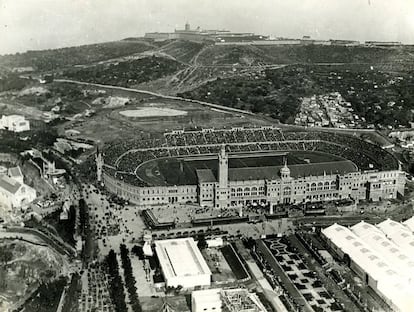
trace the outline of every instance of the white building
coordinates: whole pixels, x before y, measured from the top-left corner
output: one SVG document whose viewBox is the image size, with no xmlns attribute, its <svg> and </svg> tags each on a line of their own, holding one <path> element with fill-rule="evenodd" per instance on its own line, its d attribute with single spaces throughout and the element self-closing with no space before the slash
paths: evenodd
<svg viewBox="0 0 414 312">
<path fill-rule="evenodd" d="M 192 303 L 191 312 L 222 312 L 222 302 L 220 293 L 222 289 L 218 288 L 219 289 L 211 289 L 195 291 L 191 292 Z"/>
<path fill-rule="evenodd" d="M 396 242 L 401 233 L 407 234 L 407 231 L 403 231 L 404 225 L 390 220 L 388 220 L 376 226 L 361 222 L 349 228 L 336 224 L 334 224 L 322 230 L 322 232 L 331 247 L 339 257 L 345 260 L 353 271 L 358 274 L 365 283 L 369 286 L 395 311 L 401 311 L 405 312 L 414 311 L 414 282 L 413 278 L 414 254 L 412 251 L 405 249 L 406 245 L 405 239 L 401 245 Z M 389 238 L 391 233 L 394 238 Z"/>
<path fill-rule="evenodd" d="M 3 129 L 15 132 L 19 132 L 28 131 L 30 130 L 30 124 L 28 120 L 26 120 L 24 116 L 16 115 L 12 115 L 6 116 L 4 114 L 0 120 L 0 129 Z"/>
<path fill-rule="evenodd" d="M 36 191 L 32 188 L 6 175 L 2 175 L 0 178 L 0 207 L 6 211 L 10 211 L 15 208 L 23 208 L 34 200 L 36 199 Z"/>
<path fill-rule="evenodd" d="M 407 228 L 413 232 L 414 232 L 414 217 L 411 217 L 411 218 L 403 222 L 403 223 Z"/>
<path fill-rule="evenodd" d="M 250 292 L 246 289 L 241 288 L 227 289 L 222 289 L 212 289 L 196 291 L 192 291 L 192 312 L 219 312 L 223 311 L 234 312 L 268 312 L 264 306 L 256 294 Z"/>
<path fill-rule="evenodd" d="M 199 249 L 198 249 L 193 238 L 183 238 L 181 239 L 175 239 L 156 241 L 155 244 L 155 249 L 167 287 L 176 287 L 181 286 L 184 288 L 192 288 L 196 286 L 209 286 L 211 283 L 211 272 Z"/>
</svg>

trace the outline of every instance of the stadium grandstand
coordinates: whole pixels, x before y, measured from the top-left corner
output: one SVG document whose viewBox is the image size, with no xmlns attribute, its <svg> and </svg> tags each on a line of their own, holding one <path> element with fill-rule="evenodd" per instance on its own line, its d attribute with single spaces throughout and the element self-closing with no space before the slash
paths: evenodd
<svg viewBox="0 0 414 312">
<path fill-rule="evenodd" d="M 376 200 L 395 198 L 404 191 L 405 179 L 404 173 L 399 170 L 398 160 L 390 153 L 379 146 L 350 135 L 315 131 L 303 132 L 284 132 L 274 126 L 252 128 L 206 129 L 191 131 L 178 130 L 166 133 L 161 137 L 146 136 L 112 145 L 104 150 L 102 161 L 96 165 L 103 173 L 103 182 L 110 191 L 139 205 L 145 205 L 194 202 L 201 205 L 221 208 L 242 205 L 249 203 L 264 203 L 270 207 L 280 204 L 293 204 L 331 200 L 347 199 L 360 200 Z M 226 164 L 220 167 L 219 154 Z"/>
</svg>

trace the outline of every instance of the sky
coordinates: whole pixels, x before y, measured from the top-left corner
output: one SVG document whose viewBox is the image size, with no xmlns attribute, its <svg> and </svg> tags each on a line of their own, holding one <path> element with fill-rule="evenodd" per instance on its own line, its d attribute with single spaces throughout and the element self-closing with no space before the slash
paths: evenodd
<svg viewBox="0 0 414 312">
<path fill-rule="evenodd" d="M 279 37 L 301 38 L 304 34 L 316 39 L 342 39 L 390 41 L 398 41 L 414 44 L 414 0 L 0 0 L 0 54 L 46 49 L 117 40 L 127 37 L 141 36 L 150 31 L 172 31 L 176 28 L 183 28 L 187 20 L 193 28 L 199 26 L 204 29 L 226 29 L 238 32 L 252 32 Z"/>
</svg>

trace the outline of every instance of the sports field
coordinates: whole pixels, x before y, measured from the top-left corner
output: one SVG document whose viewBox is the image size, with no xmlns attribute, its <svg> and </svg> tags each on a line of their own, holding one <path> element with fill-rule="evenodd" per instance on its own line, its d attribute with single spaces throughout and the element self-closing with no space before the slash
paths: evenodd
<svg viewBox="0 0 414 312">
<path fill-rule="evenodd" d="M 172 109 L 168 108 L 150 107 L 146 107 L 144 108 L 137 109 L 131 110 L 125 110 L 120 112 L 121 115 L 128 117 L 135 118 L 156 117 L 170 117 L 187 115 L 186 111 Z"/>
<path fill-rule="evenodd" d="M 138 167 L 136 171 L 137 178 L 138 177 L 149 185 L 161 186 L 159 185 L 178 185 L 197 184 L 197 180 L 196 169 L 211 169 L 216 176 L 217 170 L 218 160 L 216 155 L 195 157 L 175 157 L 156 159 L 145 163 Z M 299 151 L 277 151 L 279 152 L 256 153 L 230 154 L 229 159 L 229 168 L 267 168 L 273 166 L 282 166 L 286 158 L 289 165 L 328 163 L 338 162 L 338 166 L 342 166 L 344 159 L 338 156 L 319 152 Z"/>
</svg>

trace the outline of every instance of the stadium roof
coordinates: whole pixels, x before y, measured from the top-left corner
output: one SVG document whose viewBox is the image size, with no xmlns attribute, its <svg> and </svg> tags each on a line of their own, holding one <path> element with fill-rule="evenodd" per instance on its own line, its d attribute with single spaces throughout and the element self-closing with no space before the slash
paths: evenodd
<svg viewBox="0 0 414 312">
<path fill-rule="evenodd" d="M 161 266 L 166 279 L 173 277 L 195 276 L 199 275 L 212 274 L 200 251 L 196 245 L 193 238 L 183 238 L 181 239 L 173 239 L 157 241 L 155 243 L 156 252 Z"/>
<path fill-rule="evenodd" d="M 325 174 L 342 174 L 357 171 L 357 167 L 353 162 L 346 160 L 342 161 L 328 162 L 321 163 L 303 164 L 288 165 L 291 177 L 298 178 L 308 176 L 321 176 Z M 264 167 L 256 167 L 234 168 L 229 168 L 229 180 L 232 181 L 255 180 L 263 180 L 261 179 L 271 180 L 280 179 L 280 169 L 284 166 L 266 166 Z"/>
<path fill-rule="evenodd" d="M 403 223 L 405 226 L 413 232 L 414 232 L 414 216 L 404 222 Z"/>
<path fill-rule="evenodd" d="M 211 169 L 197 169 L 196 172 L 198 179 L 199 182 L 202 183 L 216 182 L 217 180 L 213 173 Z"/>
</svg>

